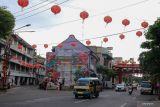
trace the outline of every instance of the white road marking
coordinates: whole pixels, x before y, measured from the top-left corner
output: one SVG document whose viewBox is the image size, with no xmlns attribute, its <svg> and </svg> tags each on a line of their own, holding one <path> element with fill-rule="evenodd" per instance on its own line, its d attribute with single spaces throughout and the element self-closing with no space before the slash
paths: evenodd
<svg viewBox="0 0 160 107">
<path fill-rule="evenodd" d="M 87 99 L 85 100 L 76 101 L 73 103 L 81 103 L 89 100 Z"/>
<path fill-rule="evenodd" d="M 124 104 L 119 107 L 123 107 L 128 103 L 124 103 Z"/>
</svg>

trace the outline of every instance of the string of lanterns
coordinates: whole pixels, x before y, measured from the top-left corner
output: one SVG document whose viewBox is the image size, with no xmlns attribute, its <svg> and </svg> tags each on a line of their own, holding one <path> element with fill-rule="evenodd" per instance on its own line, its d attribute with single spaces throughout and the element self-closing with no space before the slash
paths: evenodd
<svg viewBox="0 0 160 107">
<path fill-rule="evenodd" d="M 60 13 L 61 11 L 61 7 L 58 5 L 53 5 L 51 8 L 51 10 L 55 15 Z M 85 19 L 87 19 L 89 17 L 89 13 L 87 11 L 83 11 L 79 13 L 81 14 L 79 15 L 82 20 L 82 23 L 84 23 Z M 27 7 L 29 4 L 29 0 L 18 0 L 18 5 L 22 7 L 23 8 Z M 108 15 L 104 17 L 104 21 L 106 24 L 107 25 L 112 22 L 112 17 Z M 128 20 L 127 18 L 122 20 L 122 25 L 124 25 L 124 28 L 128 26 L 130 24 L 130 20 Z M 148 22 L 144 21 L 141 23 L 141 27 L 145 28 L 144 29 L 148 27 L 149 23 L 148 25 Z M 138 37 L 142 36 L 143 33 L 141 31 L 137 31 L 136 34 Z M 125 35 L 122 33 L 120 33 L 119 37 L 121 40 L 125 38 Z M 87 46 L 91 45 L 91 41 L 88 39 L 87 41 L 86 39 L 86 44 Z M 107 43 L 108 42 L 108 38 L 106 37 L 104 37 L 103 40 L 103 42 Z M 76 44 L 77 43 L 73 42 L 69 44 L 73 47 L 77 46 L 76 45 Z M 32 48 L 36 49 L 34 48 L 37 48 L 37 46 L 38 45 L 34 44 L 33 43 Z M 58 47 L 61 48 L 63 47 L 63 44 L 58 44 Z M 48 48 L 48 44 L 44 44 L 44 48 Z M 18 49 L 21 49 L 22 47 L 22 45 L 18 45 Z"/>
<path fill-rule="evenodd" d="M 15 60 L 17 60 L 22 66 L 30 68 L 46 68 L 42 65 L 37 63 L 38 64 L 31 64 L 24 61 L 15 56 L 14 56 L 10 59 Z"/>
</svg>

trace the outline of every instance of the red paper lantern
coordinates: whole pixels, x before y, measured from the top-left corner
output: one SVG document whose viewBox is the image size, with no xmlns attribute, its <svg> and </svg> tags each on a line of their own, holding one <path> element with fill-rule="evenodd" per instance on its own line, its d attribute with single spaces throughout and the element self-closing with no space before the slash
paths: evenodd
<svg viewBox="0 0 160 107">
<path fill-rule="evenodd" d="M 105 15 L 104 20 L 106 23 L 107 24 L 111 22 L 112 22 L 112 18 L 110 16 L 106 16 Z"/>
<path fill-rule="evenodd" d="M 80 13 L 80 16 L 84 21 L 87 17 L 88 18 L 89 15 L 88 12 L 84 11 Z"/>
<path fill-rule="evenodd" d="M 69 44 L 73 47 L 75 47 L 77 45 L 76 42 L 72 42 Z"/>
<path fill-rule="evenodd" d="M 51 11 L 55 14 L 57 14 L 61 12 L 61 10 L 60 6 L 56 5 L 55 5 L 51 7 Z"/>
<path fill-rule="evenodd" d="M 92 43 L 91 42 L 90 40 L 87 40 L 86 43 L 88 46 Z"/>
<path fill-rule="evenodd" d="M 105 43 L 108 42 L 108 38 L 104 37 L 106 38 L 103 38 L 103 40 Z"/>
<path fill-rule="evenodd" d="M 121 40 L 125 38 L 125 35 L 121 34 L 119 37 Z"/>
<path fill-rule="evenodd" d="M 149 24 L 147 24 L 149 23 L 145 21 L 141 23 L 141 25 L 143 28 L 147 28 Z"/>
<path fill-rule="evenodd" d="M 127 19 L 123 19 L 125 20 L 122 20 L 122 24 L 125 26 L 129 25 L 130 23 L 131 22 Z"/>
<path fill-rule="evenodd" d="M 20 49 L 22 49 L 22 45 L 20 44 L 18 44 L 18 49 L 22 50 Z"/>
<path fill-rule="evenodd" d="M 142 37 L 142 32 L 141 31 L 137 31 L 136 34 L 136 35 L 140 37 L 141 35 Z"/>
<path fill-rule="evenodd" d="M 23 8 L 28 6 L 29 2 L 28 0 L 18 0 L 18 5 L 22 7 Z"/>
<path fill-rule="evenodd" d="M 62 48 L 63 46 L 63 44 L 61 42 L 58 46 L 58 48 Z"/>
<path fill-rule="evenodd" d="M 44 47 L 47 48 L 48 48 L 48 44 L 44 44 Z"/>
<path fill-rule="evenodd" d="M 33 44 L 32 47 L 32 48 L 36 49 L 34 48 L 37 48 L 37 45 Z"/>
</svg>

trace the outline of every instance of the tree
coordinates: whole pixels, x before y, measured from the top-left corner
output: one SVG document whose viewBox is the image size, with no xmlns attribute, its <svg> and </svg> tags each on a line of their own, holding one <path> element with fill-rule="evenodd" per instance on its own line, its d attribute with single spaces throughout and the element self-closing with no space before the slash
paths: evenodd
<svg viewBox="0 0 160 107">
<path fill-rule="evenodd" d="M 160 18 L 158 18 L 153 25 L 149 26 L 148 32 L 147 30 L 145 33 L 145 35 L 146 41 L 141 44 L 141 48 L 146 49 L 146 51 L 142 52 L 139 56 L 140 65 L 147 75 L 149 74 L 151 78 L 156 79 L 160 79 L 159 76 L 160 78 Z"/>
<path fill-rule="evenodd" d="M 9 35 L 10 36 L 15 25 L 15 19 L 13 15 L 8 11 L 0 7 L 0 40 L 2 38 L 6 39 Z"/>
</svg>

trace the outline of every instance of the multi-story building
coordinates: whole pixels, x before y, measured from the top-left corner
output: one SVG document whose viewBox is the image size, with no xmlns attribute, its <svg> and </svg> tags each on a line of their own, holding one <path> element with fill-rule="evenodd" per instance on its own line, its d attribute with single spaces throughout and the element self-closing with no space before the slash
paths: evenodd
<svg viewBox="0 0 160 107">
<path fill-rule="evenodd" d="M 88 46 L 88 48 L 92 50 L 99 58 L 100 59 L 99 64 L 103 66 L 105 66 L 109 69 L 113 68 L 112 67 L 112 61 L 113 57 L 112 59 L 112 54 L 108 48 L 107 46 L 107 48 L 103 47 L 92 46 Z"/>
<path fill-rule="evenodd" d="M 108 69 L 112 69 L 112 65 L 113 63 L 112 62 L 113 58 L 112 57 L 112 53 L 109 51 L 112 50 L 112 47 L 106 47 L 108 48 L 102 47 L 92 46 L 88 46 L 88 48 L 89 48 L 99 57 L 100 61 L 99 60 L 99 65 L 104 66 Z M 103 80 L 103 84 L 104 88 L 112 88 L 112 83 L 114 82 L 114 78 L 107 75 L 105 75 L 99 74 L 99 77 Z"/>
<path fill-rule="evenodd" d="M 8 81 L 12 83 L 14 85 L 20 85 L 35 84 L 36 72 L 36 67 L 34 65 L 34 57 L 36 54 L 35 49 L 29 44 L 17 35 L 12 35 L 13 40 L 12 41 L 10 48 L 10 53 L 12 57 L 11 58 L 9 61 L 9 67 L 7 73 Z M 4 53 L 4 48 L 6 41 L 2 39 L 0 41 L 0 55 L 2 56 Z M 0 64 L 0 80 L 2 76 L 2 63 L 3 57 L 1 57 Z"/>
<path fill-rule="evenodd" d="M 52 63 L 56 65 L 55 69 L 60 73 L 60 78 L 66 79 L 65 80 L 65 85 L 69 85 L 73 84 L 75 79 L 75 75 L 78 71 L 80 73 L 84 72 L 89 71 L 89 75 L 92 76 L 96 76 L 96 65 L 99 60 L 99 59 L 93 51 L 79 41 L 73 36 L 75 35 L 70 35 L 68 38 L 57 46 L 55 47 L 53 47 L 52 51 L 55 53 L 56 57 L 56 61 L 57 63 Z M 59 61 L 61 63 L 58 63 Z"/>
<path fill-rule="evenodd" d="M 34 62 L 39 65 L 42 65 L 42 67 L 37 68 L 36 71 L 36 84 L 37 84 L 42 81 L 45 76 L 46 72 L 45 67 L 45 58 L 40 56 L 41 55 L 37 55 L 34 59 Z"/>
</svg>

